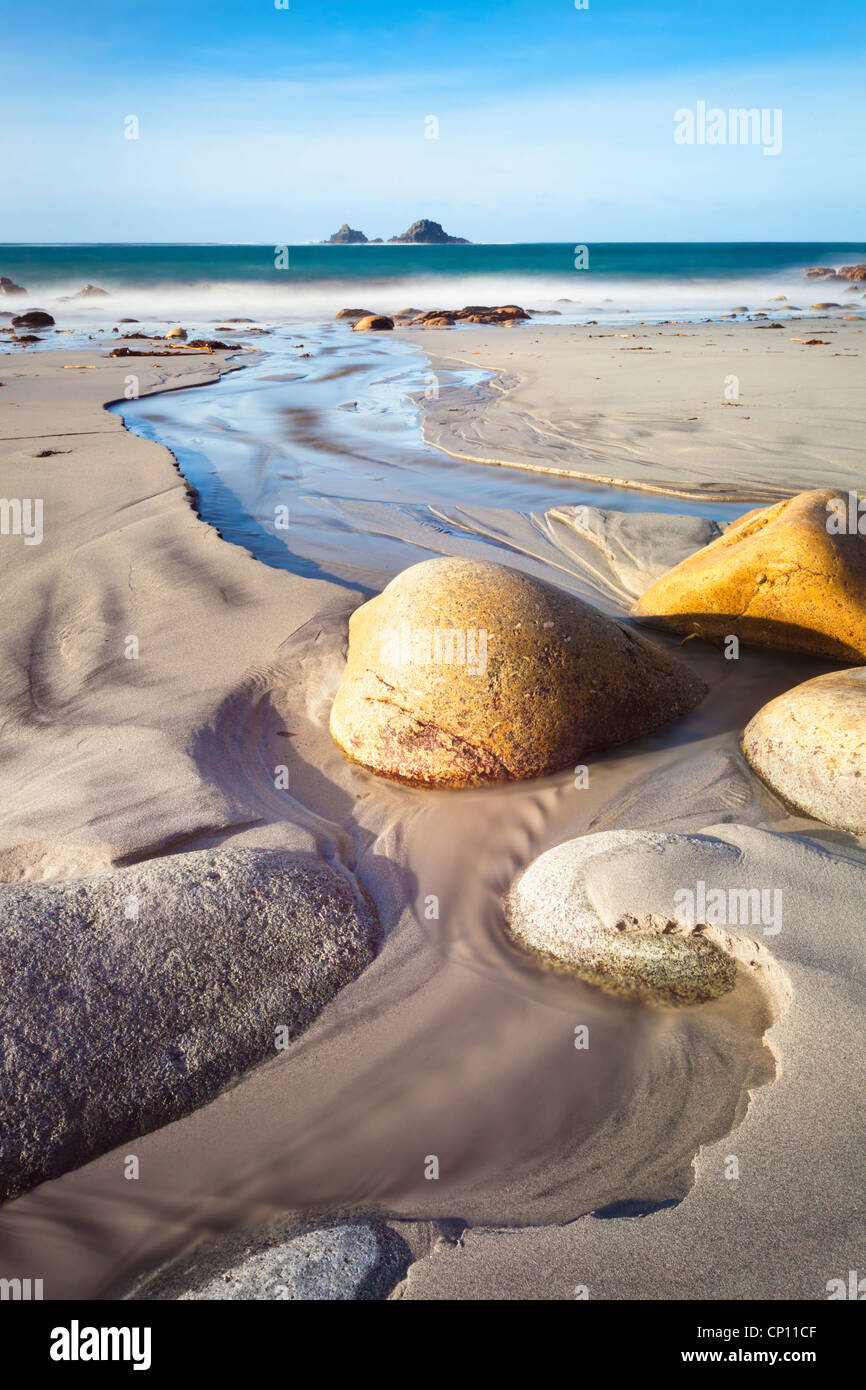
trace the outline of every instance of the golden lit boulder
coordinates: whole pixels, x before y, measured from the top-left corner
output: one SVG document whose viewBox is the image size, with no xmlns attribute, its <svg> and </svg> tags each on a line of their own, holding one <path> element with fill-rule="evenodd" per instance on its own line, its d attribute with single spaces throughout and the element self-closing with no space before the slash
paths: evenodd
<svg viewBox="0 0 866 1390">
<path fill-rule="evenodd" d="M 767 508 L 750 511 L 713 541 L 655 581 L 631 608 L 633 618 L 671 631 L 720 639 L 733 635 L 748 643 L 846 661 L 866 659 L 866 533 L 866 514 L 860 514 L 857 495 L 826 489 L 807 492 Z"/>
<path fill-rule="evenodd" d="M 183 328 L 177 327 L 169 330 L 165 335 L 165 339 L 174 340 L 185 341 L 187 337 L 186 331 Z"/>
<path fill-rule="evenodd" d="M 368 315 L 355 322 L 353 326 L 353 331 L 371 331 L 390 330 L 394 328 L 394 322 L 390 317 L 378 315 Z"/>
<path fill-rule="evenodd" d="M 705 686 L 678 660 L 576 598 L 537 579 L 504 566 L 458 558 L 438 558 L 412 566 L 394 578 L 381 594 L 359 607 L 350 618 L 347 666 L 332 708 L 330 731 L 345 755 L 376 773 L 420 786 L 465 787 L 549 774 L 570 765 L 584 755 L 636 739 L 694 707 L 705 695 Z"/>
<path fill-rule="evenodd" d="M 791 808 L 834 827 L 866 835 L 866 667 L 825 674 L 793 688 L 765 705 L 752 719 L 743 734 L 743 751 L 754 770 Z"/>
</svg>

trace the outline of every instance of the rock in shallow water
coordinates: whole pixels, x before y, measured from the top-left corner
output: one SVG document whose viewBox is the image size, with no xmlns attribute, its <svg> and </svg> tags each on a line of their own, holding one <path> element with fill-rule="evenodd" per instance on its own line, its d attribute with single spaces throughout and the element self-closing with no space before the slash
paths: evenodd
<svg viewBox="0 0 866 1390">
<path fill-rule="evenodd" d="M 463 787 L 537 776 L 560 770 L 581 756 L 638 738 L 692 708 L 706 693 L 703 683 L 677 660 L 569 594 L 515 570 L 488 563 L 450 558 L 425 561 L 399 574 L 382 593 L 356 610 L 350 619 L 347 667 L 332 708 L 330 733 L 346 755 L 376 773 L 418 785 Z"/>
<path fill-rule="evenodd" d="M 373 331 L 390 330 L 394 328 L 394 322 L 390 317 L 381 315 L 368 315 L 357 320 L 353 325 L 353 331 Z"/>
<path fill-rule="evenodd" d="M 586 878 L 593 859 L 623 852 L 623 873 L 628 873 L 626 854 L 631 846 L 663 852 L 668 844 L 688 843 L 688 837 L 660 832 L 611 831 L 570 840 L 542 854 L 517 878 L 506 900 L 506 918 L 509 932 L 519 945 L 615 995 L 669 1005 L 698 1004 L 731 991 L 737 979 L 737 961 L 706 936 L 703 922 L 683 923 L 674 915 L 676 904 L 672 899 L 669 914 L 640 911 L 641 903 L 635 902 L 635 911 L 606 922 L 594 899 Z"/>
<path fill-rule="evenodd" d="M 734 634 L 747 643 L 816 655 L 843 661 L 866 659 L 866 537 L 851 529 L 835 530 L 839 508 L 848 511 L 848 496 L 826 488 L 804 493 L 768 508 L 751 511 L 703 549 L 680 563 L 648 588 L 631 609 L 633 617 L 662 628 L 720 639 Z"/>
<path fill-rule="evenodd" d="M 743 752 L 756 773 L 794 809 L 834 827 L 866 835 L 866 668 L 862 667 L 825 674 L 793 688 L 764 706 L 751 720 L 743 735 Z"/>
<path fill-rule="evenodd" d="M 407 1243 L 381 1220 L 339 1222 L 322 1228 L 282 1221 L 252 1232 L 241 1232 L 219 1237 L 171 1264 L 136 1288 L 132 1296 L 138 1300 L 383 1301 L 404 1276 L 412 1257 Z"/>
<path fill-rule="evenodd" d="M 286 1038 L 298 1035 L 341 987 L 356 977 L 374 956 L 380 933 L 374 908 L 349 875 L 313 857 L 286 851 L 229 849 L 186 853 L 81 880 L 0 889 L 0 1035 L 5 1079 L 0 1098 L 0 1197 L 9 1197 L 193 1110 L 212 1098 L 238 1071 L 275 1055 L 276 1029 L 286 1027 Z"/>
<path fill-rule="evenodd" d="M 51 314 L 46 311 L 34 309 L 12 318 L 12 327 L 48 327 L 55 325 L 55 320 Z"/>
</svg>

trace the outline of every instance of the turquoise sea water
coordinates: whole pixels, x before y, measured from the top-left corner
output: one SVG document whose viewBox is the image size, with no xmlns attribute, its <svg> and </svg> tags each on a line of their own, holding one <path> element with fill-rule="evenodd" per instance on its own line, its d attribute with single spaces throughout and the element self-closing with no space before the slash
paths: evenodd
<svg viewBox="0 0 866 1390">
<path fill-rule="evenodd" d="M 302 282 L 397 280 L 419 276 L 437 279 L 480 275 L 545 277 L 574 276 L 575 245 L 563 243 L 483 244 L 460 246 L 359 246 L 304 245 L 288 247 L 289 268 L 277 270 L 274 246 L 200 244 L 0 245 L 0 273 L 48 287 L 99 276 L 106 288 L 235 281 L 269 281 L 279 285 L 288 275 Z M 587 246 L 589 267 L 582 275 L 589 280 L 598 277 L 683 279 L 734 279 L 796 272 L 803 266 L 839 263 L 866 257 L 866 243 L 603 243 Z"/>
<path fill-rule="evenodd" d="M 520 302 L 524 307 L 559 305 L 559 312 L 602 312 L 612 306 L 628 312 L 681 314 L 722 311 L 741 301 L 752 306 L 772 295 L 798 293 L 806 305 L 815 286 L 803 281 L 803 268 L 817 264 L 834 266 L 866 260 L 866 243 L 601 243 L 586 247 L 587 268 L 575 269 L 576 245 L 562 243 L 447 246 L 296 246 L 192 244 L 0 245 L 0 272 L 24 286 L 33 301 L 75 293 L 88 281 L 111 292 L 113 312 L 172 316 L 180 312 L 228 316 L 231 312 L 282 319 L 328 315 L 364 290 L 372 309 L 393 311 L 403 307 L 457 307 L 466 303 Z M 75 310 L 93 316 L 100 307 L 97 301 L 79 301 Z"/>
</svg>

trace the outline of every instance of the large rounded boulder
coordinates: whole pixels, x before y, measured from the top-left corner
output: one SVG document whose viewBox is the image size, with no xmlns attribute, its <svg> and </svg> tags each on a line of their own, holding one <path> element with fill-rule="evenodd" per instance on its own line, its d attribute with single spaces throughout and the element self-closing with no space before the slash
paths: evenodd
<svg viewBox="0 0 866 1390">
<path fill-rule="evenodd" d="M 825 674 L 795 687 L 765 705 L 748 724 L 743 737 L 743 750 L 754 771 L 792 808 L 834 827 L 866 835 L 866 668 L 859 668 Z"/>
<path fill-rule="evenodd" d="M 34 328 L 48 327 L 55 325 L 55 320 L 51 314 L 44 310 L 34 309 L 17 316 L 11 320 L 13 327 L 17 328 L 21 327 Z"/>
<path fill-rule="evenodd" d="M 392 318 L 382 315 L 367 315 L 357 320 L 353 326 L 353 331 L 375 331 L 392 330 L 395 326 Z"/>
<path fill-rule="evenodd" d="M 0 1085 L 0 1201 L 184 1115 L 212 1099 L 248 1067 L 277 1056 L 374 957 L 382 934 L 374 908 L 356 881 L 341 868 L 300 852 L 244 848 L 181 853 L 77 880 L 0 886 L 0 1050 L 7 1084 Z"/>
<path fill-rule="evenodd" d="M 571 595 L 530 576 L 499 565 L 458 558 L 440 558 L 417 564 L 398 575 L 382 593 L 356 610 L 350 619 L 348 664 L 331 710 L 331 734 L 346 755 L 375 773 L 419 786 L 467 787 L 543 775 L 560 770 L 586 754 L 615 746 L 646 734 L 691 709 L 707 693 L 704 684 L 679 661 Z"/>
<path fill-rule="evenodd" d="M 866 660 L 866 535 L 860 533 L 857 498 L 826 489 L 804 493 L 770 507 L 748 513 L 716 539 L 656 580 L 632 606 L 633 618 L 679 633 L 695 633 L 716 640 L 735 635 L 747 643 L 848 662 Z"/>
</svg>

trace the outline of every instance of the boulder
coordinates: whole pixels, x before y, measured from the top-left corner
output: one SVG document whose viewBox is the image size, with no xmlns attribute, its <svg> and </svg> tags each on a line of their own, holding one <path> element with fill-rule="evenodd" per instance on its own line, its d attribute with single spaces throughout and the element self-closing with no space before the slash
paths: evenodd
<svg viewBox="0 0 866 1390">
<path fill-rule="evenodd" d="M 438 327 L 452 324 L 457 321 L 461 321 L 479 324 L 506 324 L 529 319 L 529 314 L 519 306 L 511 305 L 497 307 L 474 305 L 458 310 L 433 310 L 418 314 L 412 321 L 415 325 L 427 327 L 431 326 Z"/>
<path fill-rule="evenodd" d="M 421 325 L 433 319 L 446 319 L 452 322 L 456 321 L 458 311 L 452 310 L 437 309 L 418 313 L 412 321 L 415 324 Z"/>
<path fill-rule="evenodd" d="M 655 830 L 613 830 L 569 840 L 541 854 L 517 878 L 505 901 L 506 928 L 512 940 L 538 958 L 539 965 L 554 967 L 624 999 L 656 1005 L 697 1005 L 728 994 L 742 980 L 760 988 L 776 1013 L 790 1000 L 790 983 L 761 938 L 776 935 L 783 925 L 783 890 L 755 891 L 756 876 L 762 868 L 761 849 L 777 877 L 769 877 L 769 884 L 790 883 L 777 864 L 785 837 L 734 825 L 729 841 L 710 829 L 694 835 Z M 819 847 L 813 847 L 816 861 L 823 857 Z"/>
<path fill-rule="evenodd" d="M 243 1069 L 278 1054 L 275 1044 L 300 1035 L 334 994 L 373 960 L 380 935 L 375 911 L 349 874 L 310 855 L 286 851 L 226 849 L 184 853 L 78 880 L 0 888 L 0 1029 L 4 1074 L 15 1082 L 0 1089 L 0 1197 L 12 1196 L 171 1121 L 208 1102 Z"/>
<path fill-rule="evenodd" d="M 375 317 L 372 311 L 366 309 L 348 308 L 344 308 L 336 312 L 335 318 L 340 319 L 359 319 L 369 317 Z"/>
<path fill-rule="evenodd" d="M 15 283 L 10 277 L 0 276 L 0 294 L 5 295 L 21 295 L 27 293 L 26 289 Z"/>
<path fill-rule="evenodd" d="M 841 278 L 857 282 L 861 282 L 866 281 L 866 264 L 860 264 L 841 267 L 838 273 Z"/>
<path fill-rule="evenodd" d="M 633 618 L 675 632 L 700 635 L 718 641 L 735 634 L 743 642 L 848 662 L 866 660 L 866 538 L 848 524 L 834 520 L 840 507 L 847 511 L 850 502 L 830 488 L 803 493 L 767 508 L 754 510 L 727 528 L 722 535 L 656 580 L 631 607 Z M 848 528 L 837 534 L 834 528 L 842 523 Z"/>
<path fill-rule="evenodd" d="M 17 316 L 12 319 L 12 327 L 20 327 L 35 328 L 53 326 L 56 320 L 48 312 L 36 309 Z"/>
<path fill-rule="evenodd" d="M 165 339 L 170 339 L 184 341 L 187 339 L 187 331 L 180 327 L 170 329 L 165 335 Z"/>
<path fill-rule="evenodd" d="M 504 566 L 459 558 L 437 558 L 412 566 L 393 579 L 381 594 L 359 607 L 350 618 L 347 666 L 331 710 L 331 734 L 346 756 L 376 773 L 419 786 L 467 787 L 543 775 L 563 769 L 582 756 L 635 739 L 688 711 L 703 698 L 705 687 L 682 663 L 576 598 L 537 579 Z"/>
<path fill-rule="evenodd" d="M 321 1227 L 283 1217 L 250 1231 L 235 1232 L 209 1240 L 137 1285 L 130 1297 L 138 1301 L 268 1301 L 383 1301 L 404 1276 L 412 1259 L 408 1244 L 379 1218 L 354 1222 L 340 1220 Z"/>
<path fill-rule="evenodd" d="M 834 268 L 824 267 L 812 267 L 805 270 L 805 277 L 810 279 L 829 280 L 834 280 L 838 278 L 837 273 Z"/>
<path fill-rule="evenodd" d="M 723 948 L 724 937 L 709 939 L 704 922 L 678 920 L 674 900 L 667 912 L 643 911 L 636 901 L 634 910 L 621 915 L 601 911 L 591 888 L 592 861 L 619 854 L 626 865 L 629 852 L 636 848 L 644 852 L 663 854 L 672 845 L 700 839 L 664 832 L 617 830 L 572 839 L 543 853 L 517 878 L 505 900 L 505 914 L 509 935 L 526 950 L 613 994 L 659 1004 L 676 1005 L 701 1003 L 731 991 L 737 979 L 736 959 Z"/>
<path fill-rule="evenodd" d="M 73 299 L 90 298 L 109 297 L 109 292 L 88 282 L 82 289 L 72 296 Z"/>
<path fill-rule="evenodd" d="M 766 704 L 753 718 L 745 729 L 742 744 L 746 759 L 765 783 L 796 811 L 840 829 L 866 835 L 866 667 L 825 674 L 801 684 Z"/>
<path fill-rule="evenodd" d="M 390 330 L 394 328 L 394 321 L 390 317 L 377 315 L 368 315 L 354 323 L 353 327 L 353 331 L 373 331 Z"/>
<path fill-rule="evenodd" d="M 809 310 L 822 310 L 837 309 L 842 307 L 842 305 L 836 302 L 820 302 L 809 306 Z"/>
</svg>

